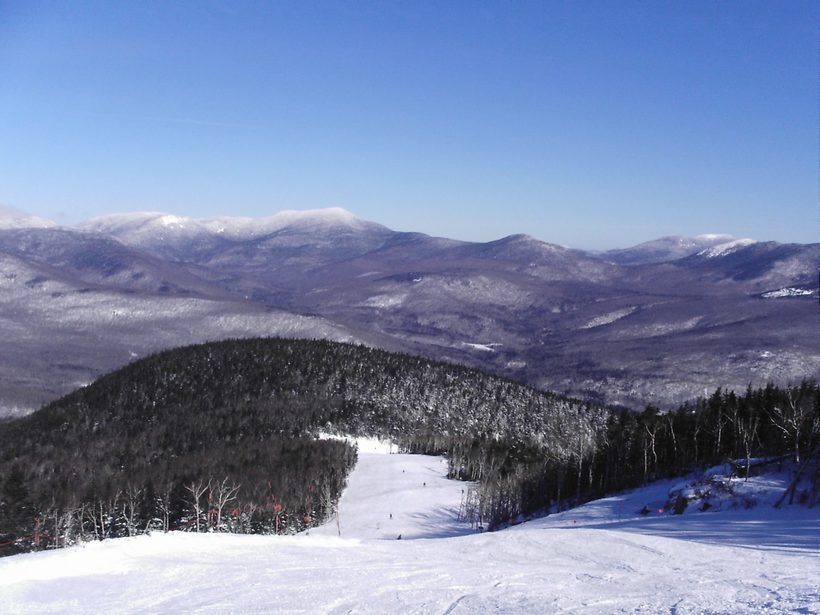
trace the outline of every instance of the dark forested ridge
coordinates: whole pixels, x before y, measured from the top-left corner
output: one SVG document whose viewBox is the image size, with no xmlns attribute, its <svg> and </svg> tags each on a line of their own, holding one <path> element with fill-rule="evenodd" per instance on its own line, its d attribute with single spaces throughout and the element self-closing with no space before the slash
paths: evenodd
<svg viewBox="0 0 820 615">
<path fill-rule="evenodd" d="M 344 442 L 314 438 L 320 432 L 391 437 L 406 451 L 448 453 L 452 477 L 480 481 L 465 503 L 465 513 L 476 522 L 492 527 L 533 511 L 568 506 L 615 490 L 733 458 L 781 454 L 804 459 L 814 452 L 820 430 L 820 389 L 812 382 L 781 390 L 772 386 L 739 394 L 719 390 L 709 398 L 665 414 L 650 406 L 642 413 L 612 409 L 554 395 L 472 369 L 359 346 L 322 341 L 257 339 L 217 342 L 173 350 L 140 360 L 25 417 L 0 425 L 0 553 L 68 544 L 81 539 L 128 535 L 154 529 L 266 532 L 296 531 L 322 521 L 333 508 L 355 459 L 355 450 Z"/>
<path fill-rule="evenodd" d="M 30 416 L 0 425 L 1 543 L 18 548 L 70 542 L 80 535 L 101 537 L 133 534 L 149 528 L 225 529 L 232 531 L 293 531 L 322 521 L 338 496 L 355 458 L 353 449 L 343 442 L 314 439 L 320 431 L 359 435 L 388 435 L 411 449 L 446 450 L 454 443 L 493 440 L 544 451 L 563 462 L 592 450 L 565 447 L 572 434 L 585 432 L 591 444 L 605 411 L 473 370 L 358 346 L 321 341 L 260 339 L 219 342 L 171 350 L 136 362 L 50 404 Z"/>
</svg>

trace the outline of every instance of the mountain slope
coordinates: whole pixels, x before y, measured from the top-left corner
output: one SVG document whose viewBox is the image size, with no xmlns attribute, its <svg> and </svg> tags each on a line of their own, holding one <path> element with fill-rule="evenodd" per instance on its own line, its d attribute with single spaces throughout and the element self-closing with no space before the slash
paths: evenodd
<svg viewBox="0 0 820 615">
<path fill-rule="evenodd" d="M 592 454 L 605 414 L 603 409 L 552 395 L 474 370 L 348 344 L 280 339 L 231 340 L 178 349 L 140 360 L 25 417 L 0 424 L 0 475 L 7 477 L 0 486 L 0 550 L 41 547 L 37 519 L 51 516 L 63 529 L 53 531 L 48 540 L 55 545 L 59 536 L 130 536 L 151 526 L 162 514 L 165 529 L 202 523 L 199 509 L 190 510 L 183 490 L 198 491 L 193 485 L 206 485 L 195 499 L 231 484 L 234 515 L 224 522 L 206 516 L 207 527 L 243 533 L 280 532 L 282 528 L 309 527 L 325 516 L 342 486 L 353 455 L 349 447 L 338 442 L 314 439 L 322 431 L 395 437 L 408 450 L 440 450 L 464 445 L 464 460 L 483 455 L 483 446 L 499 447 L 483 475 L 516 464 L 521 451 L 541 451 L 552 463 L 567 464 L 573 457 Z M 82 511 L 88 508 L 108 512 L 89 521 Z M 157 492 L 165 493 L 164 507 L 158 508 Z"/>
<path fill-rule="evenodd" d="M 207 421 L 220 426 L 211 437 L 228 438 L 249 433 L 312 434 L 323 428 L 361 435 L 491 437 L 549 445 L 560 458 L 565 416 L 575 416 L 585 405 L 472 369 L 359 346 L 323 341 L 270 338 L 224 341 L 175 349 L 144 358 L 50 404 L 30 416 L 0 426 L 4 433 L 25 433 L 35 425 L 43 426 L 31 444 L 36 448 L 58 439 L 68 448 L 70 442 L 86 441 L 88 424 L 96 423 L 95 437 L 105 440 L 123 438 L 122 426 L 141 425 L 147 420 L 153 427 L 138 435 L 140 439 L 164 440 L 183 436 L 177 429 L 194 429 L 203 412 L 211 413 Z M 187 412 L 194 424 L 167 424 L 165 419 L 183 419 Z M 15 457 L 7 450 L 0 452 L 0 460 Z M 134 435 L 127 430 L 130 445 Z M 61 423 L 59 433 L 53 428 Z"/>
<path fill-rule="evenodd" d="M 24 229 L 0 231 L 0 322 L 4 336 L 4 351 L 0 356 L 0 417 L 27 413 L 110 370 L 154 351 L 212 339 L 278 334 L 352 341 L 368 339 L 345 327 L 330 323 L 320 317 L 293 313 L 252 302 L 190 266 L 168 262 L 104 236 L 62 229 Z"/>
<path fill-rule="evenodd" d="M 25 228 L 0 232 L 0 252 L 22 259 L 50 271 L 50 278 L 80 286 L 137 292 L 194 295 L 224 298 L 229 295 L 221 287 L 194 273 L 190 269 L 162 260 L 146 252 L 128 247 L 117 241 L 105 236 L 58 228 L 37 229 Z"/>
<path fill-rule="evenodd" d="M 279 531 L 280 519 L 267 508 L 274 494 L 287 505 L 287 527 L 309 526 L 323 515 L 333 499 L 317 486 L 330 479 L 330 493 L 339 490 L 348 458 L 342 447 L 331 451 L 312 438 L 323 432 L 391 437 L 407 452 L 447 452 L 450 475 L 481 481 L 475 493 L 470 487 L 470 513 L 491 528 L 545 507 L 567 505 L 659 475 L 674 475 L 703 463 L 758 450 L 773 455 L 810 452 L 817 425 L 813 418 L 820 390 L 811 382 L 782 391 L 772 387 L 739 395 L 718 391 L 708 399 L 664 415 L 649 407 L 641 414 L 606 408 L 550 394 L 476 370 L 358 346 L 320 341 L 258 339 L 225 341 L 177 349 L 140 360 L 21 419 L 0 424 L 0 475 L 17 477 L 0 485 L 0 505 L 14 511 L 30 507 L 66 526 L 65 534 L 86 536 L 91 531 L 80 511 L 90 505 L 120 520 L 113 530 L 99 520 L 90 526 L 97 535 L 131 535 L 157 518 L 152 498 L 138 512 L 129 493 L 149 494 L 166 485 L 168 501 L 185 502 L 179 491 L 196 482 L 237 484 L 237 524 L 228 531 Z M 33 536 L 32 517 L 7 520 L 0 513 L 0 538 L 17 548 L 22 536 Z M 200 513 L 165 507 L 165 527 L 181 526 Z M 739 438 L 742 426 L 755 424 L 754 441 Z M 782 407 L 793 408 L 792 431 L 783 422 Z M 336 471 L 321 471 L 322 454 Z M 734 430 L 724 434 L 727 417 L 733 417 Z M 270 473 L 276 472 L 277 487 L 272 492 Z"/>
<path fill-rule="evenodd" d="M 451 507 L 461 482 L 444 492 L 441 461 L 435 457 L 361 454 L 350 485 L 362 480 L 360 492 L 369 496 L 369 504 L 342 499 L 340 538 L 335 523 L 294 536 L 256 536 L 174 533 L 92 543 L 83 547 L 21 555 L 0 560 L 0 600 L 9 612 L 261 612 L 265 611 L 406 613 L 415 612 L 541 612 L 601 614 L 645 612 L 710 612 L 731 614 L 777 612 L 813 612 L 817 603 L 820 574 L 816 565 L 816 513 L 808 509 L 780 511 L 774 515 L 760 507 L 733 512 L 647 518 L 634 514 L 638 507 L 668 490 L 667 482 L 503 531 L 445 538 L 441 535 L 459 526 Z M 412 502 L 412 508 L 399 511 L 396 505 Z M 428 487 L 416 484 L 427 476 Z"/>
</svg>

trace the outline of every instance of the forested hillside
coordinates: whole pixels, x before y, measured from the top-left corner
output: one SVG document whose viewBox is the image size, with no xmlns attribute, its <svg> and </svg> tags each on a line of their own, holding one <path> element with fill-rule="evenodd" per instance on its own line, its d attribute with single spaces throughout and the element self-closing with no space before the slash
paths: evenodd
<svg viewBox="0 0 820 615">
<path fill-rule="evenodd" d="M 355 450 L 344 442 L 315 438 L 323 432 L 390 437 L 405 451 L 447 453 L 452 477 L 479 481 L 464 508 L 475 523 L 494 527 L 537 510 L 563 508 L 612 491 L 717 462 L 760 455 L 790 455 L 801 461 L 813 453 L 820 433 L 820 389 L 812 382 L 782 390 L 772 386 L 739 394 L 717 390 L 710 398 L 665 414 L 650 406 L 642 413 L 607 408 L 554 395 L 472 369 L 359 346 L 321 341 L 257 339 L 219 342 L 177 349 L 140 360 L 25 417 L 0 425 L 0 547 L 3 553 L 72 543 L 80 539 L 121 536 L 157 529 L 186 529 L 196 531 L 271 532 L 296 531 L 319 523 L 331 512 L 355 459 Z"/>
<path fill-rule="evenodd" d="M 754 390 L 750 388 L 740 395 L 718 389 L 709 398 L 682 405 L 674 411 L 663 413 L 650 404 L 641 414 L 625 409 L 608 409 L 604 428 L 596 419 L 593 442 L 585 441 L 580 432 L 570 433 L 565 446 L 579 446 L 578 453 L 558 460 L 545 450 L 523 446 L 508 447 L 497 441 L 450 446 L 450 460 L 453 473 L 480 481 L 466 507 L 468 517 L 476 524 L 487 524 L 491 527 L 515 520 L 521 514 L 545 509 L 555 511 L 621 490 L 641 485 L 657 479 L 677 476 L 732 460 L 741 474 L 749 471 L 753 457 L 763 456 L 794 460 L 797 470 L 812 474 L 813 492 L 801 494 L 798 499 L 813 505 L 820 495 L 820 387 L 811 381 L 787 388 L 767 387 Z"/>
<path fill-rule="evenodd" d="M 293 531 L 322 521 L 337 498 L 355 458 L 352 448 L 342 442 L 314 439 L 319 432 L 390 436 L 410 448 L 445 450 L 455 442 L 504 441 L 503 449 L 518 447 L 546 451 L 562 463 L 594 451 L 596 436 L 605 423 L 604 409 L 546 394 L 514 382 L 469 369 L 358 346 L 320 341 L 260 339 L 212 343 L 178 349 L 143 359 L 53 403 L 30 416 L 0 425 L 0 472 L 2 476 L 2 542 L 19 549 L 72 541 L 81 535 L 98 537 L 128 535 L 150 528 L 223 529 L 233 531 Z"/>
</svg>

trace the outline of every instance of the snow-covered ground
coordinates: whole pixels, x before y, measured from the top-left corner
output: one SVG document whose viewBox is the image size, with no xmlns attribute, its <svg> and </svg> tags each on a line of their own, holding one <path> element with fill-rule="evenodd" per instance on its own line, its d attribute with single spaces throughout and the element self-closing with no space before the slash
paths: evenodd
<svg viewBox="0 0 820 615">
<path fill-rule="evenodd" d="M 446 479 L 447 460 L 439 457 L 397 454 L 386 455 L 369 441 L 359 440 L 359 460 L 348 481 L 347 487 L 339 503 L 338 524 L 335 520 L 309 532 L 310 538 L 332 536 L 362 540 L 403 540 L 423 538 L 440 538 L 474 533 L 469 524 L 457 521 L 463 491 L 469 484 Z"/>
<path fill-rule="evenodd" d="M 172 533 L 94 543 L 77 548 L 0 559 L 0 613 L 434 613 L 820 613 L 820 508 L 793 507 L 774 512 L 766 501 L 782 484 L 766 486 L 769 479 L 755 479 L 744 489 L 757 495 L 759 506 L 674 516 L 658 513 L 638 514 L 643 505 L 664 506 L 670 488 L 691 489 L 687 484 L 662 483 L 494 533 L 475 533 L 456 519 L 463 483 L 445 480 L 446 463 L 438 457 L 362 453 L 341 502 L 339 521 L 297 536 L 245 536 Z"/>
<path fill-rule="evenodd" d="M 812 290 L 789 287 L 774 291 L 766 292 L 760 295 L 765 298 L 780 298 L 787 297 L 808 296 L 813 294 Z"/>
</svg>

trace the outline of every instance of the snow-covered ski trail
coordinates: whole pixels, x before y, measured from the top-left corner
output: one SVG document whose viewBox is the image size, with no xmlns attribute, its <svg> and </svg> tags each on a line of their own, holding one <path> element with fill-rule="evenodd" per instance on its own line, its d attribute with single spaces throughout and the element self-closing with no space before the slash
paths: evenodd
<svg viewBox="0 0 820 615">
<path fill-rule="evenodd" d="M 815 548 L 820 511 L 803 507 L 774 513 L 768 508 L 678 516 L 639 516 L 637 506 L 662 496 L 669 484 L 658 484 L 498 532 L 474 533 L 454 516 L 464 483 L 445 481 L 446 464 L 441 458 L 401 455 L 362 455 L 341 501 L 340 538 L 334 521 L 309 533 L 292 536 L 254 536 L 172 533 L 92 543 L 83 547 L 22 555 L 0 560 L 0 610 L 4 613 L 533 613 L 820 613 L 820 556 Z M 778 538 L 758 546 L 754 544 L 768 529 L 775 526 Z"/>
</svg>

